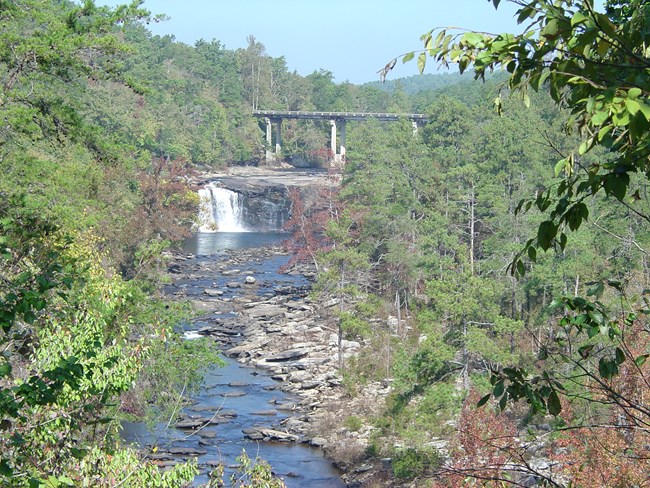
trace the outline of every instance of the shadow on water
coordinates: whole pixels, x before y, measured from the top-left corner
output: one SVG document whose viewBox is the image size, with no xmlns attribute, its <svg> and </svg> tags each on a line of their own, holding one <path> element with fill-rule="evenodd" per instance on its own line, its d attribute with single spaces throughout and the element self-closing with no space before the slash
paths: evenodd
<svg viewBox="0 0 650 488">
<path fill-rule="evenodd" d="M 296 399 L 279 390 L 280 383 L 273 381 L 266 372 L 241 365 L 232 359 L 227 358 L 225 367 L 212 367 L 206 371 L 202 387 L 193 399 L 193 404 L 183 409 L 184 418 L 191 419 L 220 418 L 198 431 L 179 429 L 160 423 L 150 430 L 142 423 L 123 422 L 123 436 L 124 441 L 142 446 L 158 446 L 161 452 L 177 449 L 196 449 L 200 473 L 195 480 L 194 487 L 208 482 L 208 473 L 213 465 L 222 464 L 226 467 L 225 480 L 232 474 L 236 458 L 245 449 L 250 458 L 258 456 L 271 464 L 274 473 L 284 479 L 287 487 L 342 488 L 346 485 L 339 478 L 341 473 L 325 458 L 322 451 L 304 444 L 255 442 L 244 437 L 242 430 L 253 427 L 270 427 L 279 425 L 281 420 L 291 416 L 291 411 L 287 409 Z M 205 233 L 196 235 L 185 243 L 184 250 L 198 256 L 197 260 L 222 260 L 223 250 L 261 247 L 279 244 L 286 234 L 248 232 L 244 233 Z M 250 268 L 260 280 L 267 282 L 267 286 L 260 287 L 260 292 L 272 290 L 273 286 L 304 285 L 305 279 L 299 276 L 279 275 L 276 270 L 289 259 L 285 256 L 276 256 L 250 264 Z M 196 278 L 197 282 L 187 287 L 190 297 L 207 285 Z M 203 325 L 201 317 L 183 328 L 188 332 L 198 329 Z M 225 414 L 221 421 L 220 414 Z"/>
</svg>

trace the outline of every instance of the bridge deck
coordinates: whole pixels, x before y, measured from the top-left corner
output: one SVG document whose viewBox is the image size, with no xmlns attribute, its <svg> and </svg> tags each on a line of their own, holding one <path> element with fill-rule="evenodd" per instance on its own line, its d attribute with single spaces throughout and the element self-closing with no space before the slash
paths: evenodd
<svg viewBox="0 0 650 488">
<path fill-rule="evenodd" d="M 259 117 L 266 117 L 272 119 L 294 119 L 317 120 L 359 120 L 376 119 L 384 121 L 396 121 L 400 119 L 406 119 L 418 122 L 426 122 L 429 118 L 424 114 L 408 114 L 386 113 L 371 113 L 349 112 L 319 112 L 297 111 L 280 111 L 254 110 L 252 116 Z"/>
</svg>

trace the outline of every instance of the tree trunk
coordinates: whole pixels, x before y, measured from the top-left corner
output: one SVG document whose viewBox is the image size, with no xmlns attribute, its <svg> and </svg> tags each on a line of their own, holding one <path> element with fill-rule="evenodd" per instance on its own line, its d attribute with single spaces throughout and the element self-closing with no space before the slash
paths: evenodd
<svg viewBox="0 0 650 488">
<path fill-rule="evenodd" d="M 469 376 L 469 355 L 466 344 L 467 340 L 467 320 L 463 316 L 463 362 L 462 379 L 463 387 L 466 392 L 469 392 L 470 387 Z"/>
<path fill-rule="evenodd" d="M 470 245 L 470 256 L 469 254 L 470 262 L 470 271 L 471 275 L 474 275 L 475 261 L 475 199 L 475 186 L 476 185 L 472 184 L 470 192 L 469 208 L 470 218 L 469 223 Z"/>
</svg>

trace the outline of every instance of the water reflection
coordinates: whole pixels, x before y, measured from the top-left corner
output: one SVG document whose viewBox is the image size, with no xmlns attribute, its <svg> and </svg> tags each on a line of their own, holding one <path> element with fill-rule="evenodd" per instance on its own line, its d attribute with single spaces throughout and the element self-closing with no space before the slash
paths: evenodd
<svg viewBox="0 0 650 488">
<path fill-rule="evenodd" d="M 278 245 L 289 236 L 285 233 L 279 232 L 217 232 L 215 233 L 198 233 L 189 238 L 184 242 L 183 249 L 186 252 L 198 255 L 213 255 L 229 249 L 238 249 L 262 247 Z"/>
</svg>

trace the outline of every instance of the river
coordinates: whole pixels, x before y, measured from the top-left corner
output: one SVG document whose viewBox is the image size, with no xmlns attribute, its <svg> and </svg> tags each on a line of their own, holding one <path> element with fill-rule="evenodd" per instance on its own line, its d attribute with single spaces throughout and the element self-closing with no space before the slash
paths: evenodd
<svg viewBox="0 0 650 488">
<path fill-rule="evenodd" d="M 197 456 L 201 474 L 195 479 L 195 487 L 208 482 L 207 474 L 211 467 L 221 463 L 226 467 L 226 479 L 232 473 L 236 458 L 244 449 L 251 458 L 258 456 L 270 463 L 275 474 L 283 479 L 288 487 L 344 487 L 340 474 L 324 456 L 322 451 L 304 444 L 281 442 L 258 442 L 247 439 L 241 431 L 256 426 L 281 428 L 280 422 L 291 415 L 292 402 L 296 400 L 280 390 L 280 383 L 272 379 L 267 372 L 242 365 L 227 357 L 225 367 L 215 367 L 207 369 L 201 389 L 193 399 L 193 404 L 183 409 L 182 417 L 189 420 L 211 418 L 212 422 L 197 430 L 173 428 L 162 422 L 149 431 L 142 423 L 124 423 L 123 439 L 141 446 L 158 446 L 159 459 L 170 463 L 182 458 L 181 450 Z M 277 233 L 234 233 L 218 232 L 214 233 L 199 233 L 185 243 L 184 251 L 189 254 L 183 265 L 193 271 L 189 274 L 183 274 L 165 289 L 168 294 L 182 294 L 191 299 L 200 297 L 206 288 L 222 290 L 221 300 L 230 300 L 241 290 L 227 287 L 227 282 L 232 279 L 227 275 L 196 271 L 227 260 L 226 249 L 258 248 L 278 244 L 284 235 Z M 247 276 L 252 276 L 260 283 L 255 292 L 262 296 L 272 295 L 276 287 L 303 286 L 307 283 L 304 277 L 279 274 L 277 269 L 288 261 L 288 256 L 274 254 L 245 264 Z M 186 335 L 193 336 L 210 320 L 219 320 L 219 313 L 212 312 L 208 317 L 200 317 L 185 326 Z"/>
</svg>

